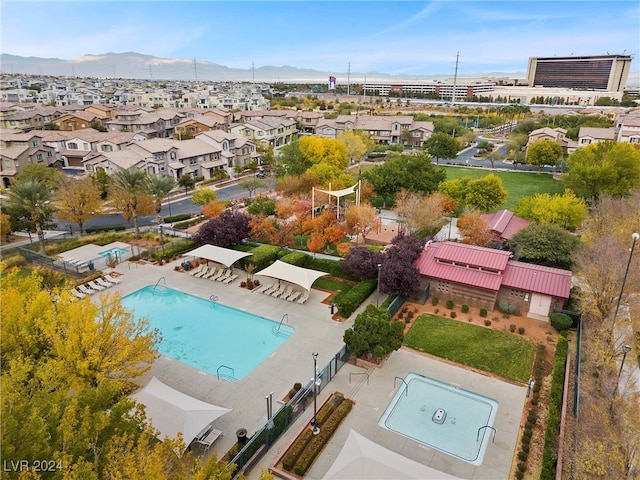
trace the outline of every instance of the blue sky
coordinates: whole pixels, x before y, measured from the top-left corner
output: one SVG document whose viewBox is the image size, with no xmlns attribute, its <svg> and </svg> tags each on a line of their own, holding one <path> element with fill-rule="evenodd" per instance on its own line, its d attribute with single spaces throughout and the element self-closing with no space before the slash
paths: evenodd
<svg viewBox="0 0 640 480">
<path fill-rule="evenodd" d="M 632 72 L 640 70 L 637 57 L 640 46 L 640 3 L 636 1 L 503 1 L 451 0 L 427 2 L 417 1 L 284 1 L 217 1 L 49 1 L 1 0 L 1 30 L 0 51 L 23 56 L 54 57 L 70 60 L 86 54 L 120 53 L 132 51 L 164 58 L 193 58 L 239 68 L 288 65 L 331 72 L 346 72 L 349 64 L 352 72 L 376 71 L 393 74 L 426 75 L 454 73 L 456 52 L 460 52 L 459 75 L 483 72 L 526 72 L 528 57 L 625 53 L 634 55 Z"/>
</svg>

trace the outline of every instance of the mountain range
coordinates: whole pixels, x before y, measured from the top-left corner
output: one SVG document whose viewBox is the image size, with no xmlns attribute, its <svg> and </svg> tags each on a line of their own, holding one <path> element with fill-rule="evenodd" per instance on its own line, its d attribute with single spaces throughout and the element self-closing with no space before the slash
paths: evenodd
<svg viewBox="0 0 640 480">
<path fill-rule="evenodd" d="M 365 78 L 369 81 L 380 80 L 395 80 L 399 81 L 416 80 L 432 80 L 453 78 L 453 74 L 413 75 L 393 75 L 374 71 L 364 72 L 330 72 L 284 65 L 280 66 L 265 66 L 243 69 L 230 67 L 202 60 L 161 58 L 132 52 L 124 53 L 107 53 L 99 55 L 88 54 L 71 60 L 55 58 L 24 57 L 4 53 L 0 55 L 0 68 L 3 74 L 14 74 L 83 77 L 140 79 L 178 81 L 231 81 L 277 83 L 281 82 L 300 83 L 326 82 L 330 76 L 336 76 L 338 84 L 361 83 Z M 526 78 L 526 72 L 485 72 L 481 73 L 460 75 L 459 77 L 485 78 L 489 77 Z"/>
</svg>

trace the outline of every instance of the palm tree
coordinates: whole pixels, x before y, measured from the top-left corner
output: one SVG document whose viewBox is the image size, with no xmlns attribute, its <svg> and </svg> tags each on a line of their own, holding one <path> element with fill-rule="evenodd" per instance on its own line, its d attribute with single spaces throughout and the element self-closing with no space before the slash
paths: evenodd
<svg viewBox="0 0 640 480">
<path fill-rule="evenodd" d="M 36 231 L 39 241 L 41 253 L 46 254 L 43 225 L 51 220 L 54 211 L 51 201 L 52 192 L 45 182 L 36 180 L 28 180 L 23 182 L 16 182 L 11 188 L 8 194 L 9 198 L 9 209 L 19 215 L 30 219 Z"/>
<path fill-rule="evenodd" d="M 175 179 L 167 175 L 149 175 L 147 178 L 146 187 L 147 191 L 153 199 L 155 207 L 156 219 L 159 226 L 161 223 L 161 217 L 162 201 L 168 197 L 170 192 L 176 185 Z M 162 228 L 159 228 L 159 239 L 162 246 L 163 242 Z"/>
<path fill-rule="evenodd" d="M 147 176 L 146 172 L 137 168 L 133 167 L 126 169 L 122 169 L 117 172 L 114 177 L 115 185 L 123 191 L 128 197 L 133 219 L 136 238 L 141 238 L 138 219 L 138 199 L 140 195 L 144 195 L 147 191 L 146 189 L 147 181 L 146 183 Z"/>
</svg>

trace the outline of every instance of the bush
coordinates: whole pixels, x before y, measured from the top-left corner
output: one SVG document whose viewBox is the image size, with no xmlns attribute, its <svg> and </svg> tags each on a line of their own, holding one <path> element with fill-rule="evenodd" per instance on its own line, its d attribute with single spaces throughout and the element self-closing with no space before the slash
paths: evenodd
<svg viewBox="0 0 640 480">
<path fill-rule="evenodd" d="M 469 305 L 465 304 L 464 303 L 461 307 L 461 311 L 464 313 L 468 313 L 469 311 Z"/>
<path fill-rule="evenodd" d="M 254 254 L 249 259 L 242 259 L 247 261 L 246 262 L 251 263 L 256 266 L 256 273 L 270 265 L 274 261 L 276 260 L 277 256 L 280 251 L 280 247 L 271 245 L 262 245 L 252 249 L 250 253 Z M 244 265 L 245 262 L 240 262 Z"/>
<path fill-rule="evenodd" d="M 163 218 L 164 223 L 173 223 L 182 221 L 187 220 L 191 218 L 191 214 L 186 213 L 184 214 L 179 214 L 172 216 L 164 217 L 164 220 Z"/>
<path fill-rule="evenodd" d="M 446 307 L 449 309 L 453 309 L 455 305 L 453 300 L 450 299 L 446 301 Z"/>
<path fill-rule="evenodd" d="M 488 313 L 487 309 L 483 308 L 481 308 L 479 312 L 480 316 L 484 318 L 485 317 L 487 317 Z"/>
<path fill-rule="evenodd" d="M 491 320 L 487 319 L 484 320 L 484 325 L 486 326 L 490 326 L 492 324 Z"/>
<path fill-rule="evenodd" d="M 516 325 L 514 324 L 510 324 L 509 328 L 510 332 L 514 333 L 516 329 Z"/>
<path fill-rule="evenodd" d="M 307 263 L 310 258 L 308 255 L 303 252 L 294 251 L 287 254 L 279 259 L 282 261 L 294 265 L 301 267 L 305 267 Z"/>
<path fill-rule="evenodd" d="M 340 297 L 336 304 L 339 313 L 342 317 L 347 318 L 375 291 L 377 283 L 377 279 L 373 278 L 374 279 L 367 279 L 362 281 L 357 284 L 346 293 Z"/>
<path fill-rule="evenodd" d="M 431 302 L 432 306 L 437 306 L 439 302 L 439 298 L 437 297 L 432 297 Z"/>
<path fill-rule="evenodd" d="M 199 216 L 188 220 L 176 223 L 173 226 L 174 229 L 179 230 L 185 230 L 190 227 L 202 222 L 206 220 L 206 217 L 203 216 Z"/>
<path fill-rule="evenodd" d="M 518 333 L 521 335 L 525 333 L 525 328 L 523 327 L 519 327 L 518 329 Z"/>
<path fill-rule="evenodd" d="M 517 455 L 518 460 L 523 461 L 521 462 L 526 462 L 528 458 L 528 453 L 523 451 L 519 451 Z"/>
<path fill-rule="evenodd" d="M 126 229 L 125 225 L 119 224 L 120 225 L 104 226 L 99 226 L 89 227 L 85 229 L 85 233 L 89 234 L 92 233 L 104 232 L 113 231 L 122 231 Z"/>
<path fill-rule="evenodd" d="M 454 319 L 458 316 L 457 315 L 455 311 L 451 311 L 450 313 L 450 317 L 453 319 Z"/>
<path fill-rule="evenodd" d="M 562 332 L 568 329 L 572 326 L 573 320 L 568 315 L 561 313 L 552 313 L 550 316 L 550 323 L 558 332 Z"/>
</svg>

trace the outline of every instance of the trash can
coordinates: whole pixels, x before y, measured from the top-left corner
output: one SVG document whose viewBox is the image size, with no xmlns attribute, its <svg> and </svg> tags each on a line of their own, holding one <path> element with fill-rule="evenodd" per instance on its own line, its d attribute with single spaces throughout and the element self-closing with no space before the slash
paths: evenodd
<svg viewBox="0 0 640 480">
<path fill-rule="evenodd" d="M 89 270 L 92 271 L 96 268 L 95 267 L 93 261 L 89 261 L 87 265 Z"/>
<path fill-rule="evenodd" d="M 237 442 L 242 445 L 244 445 L 247 441 L 247 430 L 245 428 L 241 428 L 236 431 L 237 436 Z"/>
</svg>

